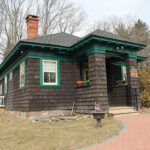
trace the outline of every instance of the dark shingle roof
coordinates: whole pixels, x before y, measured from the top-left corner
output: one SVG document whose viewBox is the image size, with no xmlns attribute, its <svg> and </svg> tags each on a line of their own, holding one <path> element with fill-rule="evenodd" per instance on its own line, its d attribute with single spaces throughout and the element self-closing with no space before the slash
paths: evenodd
<svg viewBox="0 0 150 150">
<path fill-rule="evenodd" d="M 43 44 L 53 45 L 57 46 L 70 47 L 87 38 L 91 36 L 96 36 L 100 37 L 114 40 L 127 42 L 136 44 L 140 44 L 143 45 L 142 43 L 138 43 L 129 39 L 124 38 L 116 34 L 115 34 L 108 32 L 98 29 L 97 29 L 86 36 L 82 38 L 66 33 L 62 32 L 64 33 L 58 33 L 45 36 L 42 36 L 30 39 L 21 40 L 21 41 L 34 43 Z"/>
<path fill-rule="evenodd" d="M 72 46 L 74 43 L 80 39 L 81 38 L 70 34 L 64 33 L 57 33 L 55 34 L 48 35 L 46 36 L 42 36 L 34 38 L 22 40 L 21 41 L 34 43 L 45 44 L 54 45 L 68 47 Z"/>
<path fill-rule="evenodd" d="M 98 29 L 90 33 L 86 36 L 81 39 L 80 39 L 75 43 L 79 43 L 78 42 L 83 40 L 87 38 L 88 37 L 93 35 L 94 36 L 103 37 L 101 38 L 106 38 L 119 41 L 123 41 L 136 44 L 140 44 L 144 45 L 142 43 L 138 43 L 132 40 L 125 38 L 122 37 L 116 34 L 108 32 Z"/>
</svg>

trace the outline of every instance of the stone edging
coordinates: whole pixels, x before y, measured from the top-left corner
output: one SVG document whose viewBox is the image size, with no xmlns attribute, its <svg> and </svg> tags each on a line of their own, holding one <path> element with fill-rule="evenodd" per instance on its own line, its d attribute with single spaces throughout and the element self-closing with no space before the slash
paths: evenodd
<svg viewBox="0 0 150 150">
<path fill-rule="evenodd" d="M 122 128 L 118 135 L 116 135 L 112 137 L 111 137 L 99 144 L 97 144 L 90 146 L 82 148 L 76 149 L 79 150 L 87 150 L 91 148 L 93 148 L 106 143 L 111 141 L 114 140 L 119 137 L 127 130 L 128 126 L 128 124 L 123 120 L 114 118 L 116 119 L 114 120 L 116 120 L 120 121 L 123 125 L 123 130 Z"/>
</svg>

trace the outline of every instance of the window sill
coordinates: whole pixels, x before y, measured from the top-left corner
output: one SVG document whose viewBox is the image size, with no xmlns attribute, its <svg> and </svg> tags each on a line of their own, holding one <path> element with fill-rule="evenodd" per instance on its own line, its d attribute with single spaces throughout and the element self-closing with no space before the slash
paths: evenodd
<svg viewBox="0 0 150 150">
<path fill-rule="evenodd" d="M 45 88 L 60 88 L 60 85 L 40 85 L 40 87 Z"/>
<path fill-rule="evenodd" d="M 21 90 L 25 89 L 25 86 L 21 86 L 23 87 L 19 87 L 19 90 Z"/>
<path fill-rule="evenodd" d="M 82 88 L 92 86 L 89 84 L 80 86 L 73 87 L 76 88 Z"/>
</svg>

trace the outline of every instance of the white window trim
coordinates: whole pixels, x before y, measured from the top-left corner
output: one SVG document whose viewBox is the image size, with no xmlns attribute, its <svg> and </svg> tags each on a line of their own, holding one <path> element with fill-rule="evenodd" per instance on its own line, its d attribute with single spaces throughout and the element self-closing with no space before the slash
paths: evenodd
<svg viewBox="0 0 150 150">
<path fill-rule="evenodd" d="M 126 66 L 123 66 L 122 69 L 123 77 L 123 81 L 126 81 L 127 79 L 127 77 Z"/>
<path fill-rule="evenodd" d="M 57 65 L 57 61 L 55 60 L 43 60 L 42 64 L 43 66 L 42 65 L 43 70 L 42 68 L 43 78 L 43 85 L 58 85 L 58 74 Z M 54 83 L 45 83 L 44 80 L 44 62 L 55 62 L 56 64 L 56 82 Z"/>
<path fill-rule="evenodd" d="M 7 85 L 8 87 L 7 83 L 8 84 L 7 78 L 7 74 L 4 79 L 4 93 L 7 94 L 7 87 L 8 89 Z"/>
<path fill-rule="evenodd" d="M 19 72 L 19 76 L 20 78 L 19 83 L 20 87 L 24 87 L 25 85 L 25 62 L 22 62 L 20 65 Z M 24 84 L 21 84 L 21 66 L 23 66 L 23 70 L 24 74 L 23 72 L 24 77 L 23 80 L 24 80 Z"/>
<path fill-rule="evenodd" d="M 2 95 L 3 91 L 3 86 L 1 82 L 0 84 L 0 95 Z"/>
<path fill-rule="evenodd" d="M 12 81 L 12 72 L 10 72 L 9 75 L 9 81 Z"/>
</svg>

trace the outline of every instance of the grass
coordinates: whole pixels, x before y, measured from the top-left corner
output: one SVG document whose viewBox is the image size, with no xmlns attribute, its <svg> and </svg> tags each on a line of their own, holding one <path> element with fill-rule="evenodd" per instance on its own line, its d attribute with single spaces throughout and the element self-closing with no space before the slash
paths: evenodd
<svg viewBox="0 0 150 150">
<path fill-rule="evenodd" d="M 97 122 L 93 119 L 85 119 L 69 121 L 66 122 L 62 121 L 55 123 L 51 123 L 39 122 L 31 123 L 30 121 L 23 119 L 19 119 L 9 115 L 0 115 L 0 150 L 74 150 L 80 147 L 88 146 L 88 145 L 101 143 L 102 142 L 108 138 L 118 134 L 122 127 L 122 124 L 118 121 L 115 120 L 111 118 L 105 118 L 102 122 L 102 127 L 98 129 L 95 129 L 94 126 Z"/>
<path fill-rule="evenodd" d="M 142 107 L 141 110 L 142 112 L 146 113 L 150 113 L 150 108 Z"/>
</svg>

